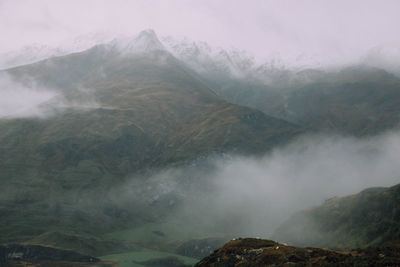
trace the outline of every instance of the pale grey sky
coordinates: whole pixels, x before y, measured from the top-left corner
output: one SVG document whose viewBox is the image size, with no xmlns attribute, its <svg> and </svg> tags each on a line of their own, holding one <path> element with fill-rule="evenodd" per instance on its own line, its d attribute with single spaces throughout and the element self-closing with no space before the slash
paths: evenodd
<svg viewBox="0 0 400 267">
<path fill-rule="evenodd" d="M 254 55 L 262 57 L 274 53 L 285 55 L 302 53 L 332 56 L 351 57 L 379 44 L 400 44 L 398 29 L 400 25 L 400 0 L 281 0 L 277 1 L 261 0 L 236 1 L 232 0 L 206 0 L 202 1 L 172 0 L 58 0 L 0 0 L 0 31 L 2 35 L 0 46 L 0 52 L 5 52 L 33 43 L 58 44 L 76 36 L 99 31 L 120 34 L 133 35 L 145 28 L 152 28 L 160 35 L 187 36 L 195 40 L 203 40 L 212 44 L 226 47 L 233 46 L 237 48 L 247 50 Z"/>
</svg>

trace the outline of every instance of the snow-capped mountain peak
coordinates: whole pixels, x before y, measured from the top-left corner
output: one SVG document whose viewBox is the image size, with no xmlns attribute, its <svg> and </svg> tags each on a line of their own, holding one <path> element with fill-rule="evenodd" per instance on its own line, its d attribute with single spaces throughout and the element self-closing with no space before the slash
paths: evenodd
<svg viewBox="0 0 400 267">
<path fill-rule="evenodd" d="M 250 72 L 254 68 L 255 64 L 253 57 L 249 56 L 245 52 L 237 50 L 228 50 L 218 47 L 213 47 L 204 42 L 197 42 L 184 38 L 180 40 L 169 36 L 162 38 L 162 41 L 168 50 L 176 57 L 187 64 L 191 68 L 201 73 L 213 73 L 217 75 L 243 76 Z"/>
<path fill-rule="evenodd" d="M 132 38 L 130 37 L 123 37 L 115 39 L 110 43 L 118 49 L 123 53 L 134 54 L 139 53 L 143 53 L 160 50 L 165 50 L 165 48 L 158 38 L 155 32 L 151 29 L 146 30 L 142 31 L 137 35 Z"/>
</svg>

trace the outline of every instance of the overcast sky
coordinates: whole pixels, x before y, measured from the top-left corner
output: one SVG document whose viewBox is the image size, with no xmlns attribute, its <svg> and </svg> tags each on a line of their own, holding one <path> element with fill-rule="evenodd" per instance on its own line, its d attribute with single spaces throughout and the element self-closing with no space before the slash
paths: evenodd
<svg viewBox="0 0 400 267">
<path fill-rule="evenodd" d="M 0 52 L 6 52 L 31 43 L 58 44 L 77 36 L 100 31 L 121 34 L 133 35 L 143 29 L 152 28 L 160 35 L 187 36 L 192 39 L 206 41 L 214 45 L 244 49 L 257 56 L 265 56 L 272 53 L 295 54 L 304 52 L 308 54 L 352 56 L 379 44 L 400 44 L 399 28 L 400 22 L 400 0 L 334 0 L 330 1 L 320 0 L 281 0 L 277 1 L 259 0 L 234 1 L 228 0 L 187 1 L 181 0 L 139 0 L 135 1 L 121 0 L 0 0 L 0 29 L 1 35 Z"/>
</svg>

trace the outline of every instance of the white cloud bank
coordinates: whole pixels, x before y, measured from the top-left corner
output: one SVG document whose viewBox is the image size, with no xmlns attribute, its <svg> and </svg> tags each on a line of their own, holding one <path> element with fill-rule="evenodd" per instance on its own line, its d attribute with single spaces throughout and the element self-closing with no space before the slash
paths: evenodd
<svg viewBox="0 0 400 267">
<path fill-rule="evenodd" d="M 33 42 L 55 46 L 75 37 L 89 33 L 104 32 L 131 36 L 144 29 L 153 28 L 160 35 L 187 36 L 192 39 L 205 41 L 213 45 L 227 47 L 232 46 L 249 51 L 258 58 L 269 57 L 281 57 L 295 60 L 299 56 L 319 60 L 323 62 L 331 62 L 357 58 L 373 46 L 396 41 L 400 41 L 398 33 L 400 1 L 394 0 L 381 1 L 377 0 L 356 0 L 352 1 L 342 0 L 333 1 L 321 0 L 307 0 L 301 1 L 287 0 L 211 1 L 159 0 L 151 1 L 135 0 L 131 1 L 117 0 L 113 1 L 99 0 L 76 1 L 64 0 L 55 1 L 49 0 L 28 1 L 1 0 L 0 5 L 0 31 L 2 35 L 2 41 L 0 45 L 0 53 L 23 47 Z"/>
<path fill-rule="evenodd" d="M 39 88 L 33 84 L 29 85 L 24 85 L 15 81 L 7 75 L 3 74 L 0 77 L 0 118 L 6 117 L 10 118 L 19 117 L 41 117 L 45 115 L 45 111 L 43 105 L 45 103 L 56 97 L 57 93 L 48 89 Z"/>
<path fill-rule="evenodd" d="M 129 198 L 129 194 L 138 196 L 137 188 L 147 188 L 139 194 L 141 199 L 147 197 L 148 203 L 169 202 L 174 206 L 177 202 L 169 200 L 166 196 L 179 195 L 184 200 L 177 206 L 177 210 L 171 214 L 170 219 L 208 233 L 231 232 L 236 235 L 270 237 L 274 230 L 286 219 L 295 212 L 320 204 L 328 198 L 356 193 L 368 187 L 383 186 L 390 186 L 400 182 L 400 132 L 391 132 L 373 138 L 359 139 L 349 137 L 316 135 L 303 137 L 282 148 L 277 149 L 264 157 L 256 158 L 238 156 L 210 160 L 207 164 L 182 168 L 169 169 L 159 172 L 148 179 L 139 181 L 135 179 L 133 184 L 124 187 L 126 194 L 119 194 L 118 197 L 124 196 Z"/>
<path fill-rule="evenodd" d="M 27 79 L 24 83 L 18 82 L 8 75 L 3 73 L 0 76 L 0 119 L 5 118 L 14 118 L 31 117 L 46 118 L 67 109 L 83 110 L 87 109 L 98 108 L 99 104 L 95 100 L 91 91 L 78 87 L 74 93 L 78 92 L 77 96 L 69 97 L 59 90 L 46 88 L 40 86 L 32 79 Z"/>
</svg>

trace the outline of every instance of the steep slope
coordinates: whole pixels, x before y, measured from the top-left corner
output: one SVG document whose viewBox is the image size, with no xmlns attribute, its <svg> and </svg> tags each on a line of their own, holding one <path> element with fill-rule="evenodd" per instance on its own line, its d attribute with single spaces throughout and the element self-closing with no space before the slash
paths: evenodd
<svg viewBox="0 0 400 267">
<path fill-rule="evenodd" d="M 110 200 L 107 193 L 113 186 L 120 186 L 128 175 L 147 168 L 160 168 L 172 164 L 184 164 L 198 157 L 218 152 L 263 153 L 274 146 L 288 141 L 302 131 L 299 127 L 284 121 L 267 116 L 258 111 L 229 103 L 221 99 L 198 79 L 179 61 L 163 49 L 153 31 L 145 31 L 133 40 L 129 40 L 121 46 L 114 43 L 94 47 L 89 50 L 7 70 L 2 73 L 27 86 L 33 81 L 39 87 L 48 88 L 58 93 L 66 104 L 59 108 L 57 97 L 41 105 L 49 115 L 44 118 L 4 118 L 0 120 L 0 207 L 3 215 L 0 219 L 2 241 L 25 240 L 44 232 L 54 230 L 87 232 L 94 234 L 125 226 L 139 224 L 159 217 L 168 212 L 165 207 L 149 209 L 144 200 L 133 197 L 121 205 Z M 86 107 L 86 98 L 97 104 Z"/>
<path fill-rule="evenodd" d="M 158 50 L 170 55 L 168 51 L 184 65 L 187 73 L 215 91 L 222 98 L 233 103 L 257 109 L 271 116 L 280 118 L 319 131 L 332 131 L 359 136 L 373 135 L 386 130 L 398 127 L 398 104 L 400 79 L 386 71 L 397 74 L 398 66 L 396 62 L 398 55 L 398 46 L 377 47 L 361 60 L 366 65 L 343 66 L 334 70 L 308 69 L 306 64 L 298 64 L 288 67 L 278 58 L 273 57 L 262 64 L 257 63 L 255 59 L 243 51 L 213 47 L 204 42 L 195 42 L 188 39 L 177 40 L 172 37 L 164 37 L 160 42 L 152 30 L 147 30 L 134 37 L 121 37 L 104 45 L 100 45 L 89 54 L 87 52 L 76 54 L 82 61 L 74 65 L 67 65 L 75 71 L 67 72 L 49 84 L 56 87 L 73 87 L 87 79 L 86 75 L 92 70 L 96 72 L 95 76 L 103 72 L 97 67 L 108 61 L 106 54 L 124 56 Z M 65 54 L 65 50 L 37 47 L 22 53 L 18 62 L 33 62 L 29 58 L 33 52 L 35 59 Z M 111 39 L 102 35 L 80 40 L 78 47 L 86 47 L 90 44 Z M 47 79 L 49 75 L 34 73 L 43 79 Z M 76 48 L 72 51 L 83 50 Z"/>
<path fill-rule="evenodd" d="M 98 108 L 83 111 L 69 110 L 44 121 L 28 120 L 34 123 L 42 123 L 47 126 L 40 127 L 40 140 L 32 142 L 40 146 L 40 152 L 48 149 L 41 146 L 41 142 L 56 143 L 66 137 L 73 138 L 86 135 L 90 131 L 104 137 L 111 137 L 123 127 L 128 127 L 135 138 L 144 139 L 137 144 L 146 144 L 145 138 L 151 139 L 159 148 L 152 162 L 179 159 L 179 150 L 198 155 L 218 150 L 240 148 L 250 151 L 263 151 L 275 144 L 280 138 L 284 142 L 286 138 L 299 131 L 297 127 L 286 122 L 266 116 L 257 111 L 230 104 L 222 100 L 211 90 L 191 75 L 180 62 L 158 47 L 153 51 L 141 51 L 130 54 L 118 53 L 118 50 L 105 46 L 100 46 L 85 52 L 48 60 L 35 64 L 6 71 L 17 79 L 29 75 L 42 86 L 61 91 L 70 101 L 79 100 L 83 94 L 79 89 L 84 88 L 92 93 L 91 97 L 99 104 Z M 18 120 L 4 120 L 2 129 L 10 129 L 27 125 Z M 168 155 L 168 147 L 174 147 L 173 155 Z M 152 42 L 153 36 L 145 36 Z M 191 157 L 182 156 L 187 160 Z"/>
<path fill-rule="evenodd" d="M 352 134 L 359 136 L 376 134 L 383 131 L 394 128 L 399 127 L 400 79 L 389 73 L 383 70 L 364 66 L 358 66 L 347 68 L 334 75 L 329 75 L 320 81 L 303 87 L 289 95 L 285 104 L 281 117 L 308 127 L 323 130 L 342 132 Z"/>
<path fill-rule="evenodd" d="M 306 127 L 321 131 L 332 131 L 359 136 L 375 134 L 398 126 L 400 79 L 384 70 L 384 66 L 376 67 L 371 67 L 366 58 L 365 65 L 344 66 L 336 69 L 327 70 L 299 68 L 288 68 L 277 61 L 266 62 L 261 65 L 256 64 L 254 59 L 237 51 L 228 51 L 221 48 L 214 48 L 204 43 L 191 42 L 187 40 L 177 42 L 167 38 L 164 41 L 169 49 L 189 67 L 200 76 L 203 82 L 214 88 L 216 92 L 230 102 L 258 109 L 269 115 L 281 118 Z"/>
<path fill-rule="evenodd" d="M 0 69 L 2 70 L 29 64 L 53 57 L 65 55 L 86 50 L 97 44 L 110 42 L 113 38 L 115 34 L 108 32 L 91 32 L 91 33 L 80 35 L 68 40 L 63 40 L 62 44 L 54 45 L 36 43 L 29 45 L 10 51 L 4 53 L 0 53 Z"/>
<path fill-rule="evenodd" d="M 333 198 L 326 201 L 323 205 L 304 211 L 300 212 L 284 223 L 276 232 L 274 238 L 297 245 L 338 247 L 339 248 L 350 248 L 372 246 L 377 246 L 389 242 L 395 241 L 400 239 L 400 211 L 399 207 L 400 199 L 400 184 L 389 188 L 370 188 L 351 196 L 340 198 Z"/>
<path fill-rule="evenodd" d="M 214 87 L 219 94 L 231 102 L 258 109 L 269 115 L 276 117 L 319 131 L 331 131 L 359 136 L 374 135 L 389 129 L 397 128 L 399 124 L 400 79 L 382 69 L 375 68 L 362 65 L 344 68 L 339 71 L 304 70 L 296 71 L 265 66 L 259 68 L 258 74 L 239 78 L 237 77 L 219 76 L 219 81 L 210 76 L 204 76 L 210 85 Z"/>
</svg>

